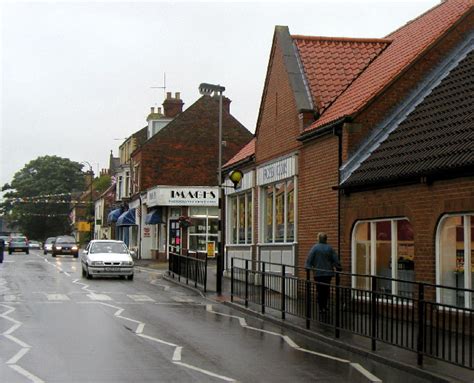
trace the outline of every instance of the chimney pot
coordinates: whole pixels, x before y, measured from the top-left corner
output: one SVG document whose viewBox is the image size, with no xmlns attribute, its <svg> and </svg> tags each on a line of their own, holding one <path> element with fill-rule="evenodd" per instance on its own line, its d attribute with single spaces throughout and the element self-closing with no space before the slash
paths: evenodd
<svg viewBox="0 0 474 383">
<path fill-rule="evenodd" d="M 154 109 L 153 105 L 150 109 L 150 113 L 153 114 L 154 113 Z"/>
<path fill-rule="evenodd" d="M 175 92 L 175 98 L 179 100 L 180 98 L 180 92 Z"/>
<path fill-rule="evenodd" d="M 160 107 L 158 107 L 158 114 L 161 114 L 162 112 L 162 108 Z"/>
<path fill-rule="evenodd" d="M 172 92 L 167 92 L 167 99 L 171 99 L 172 97 Z"/>
</svg>

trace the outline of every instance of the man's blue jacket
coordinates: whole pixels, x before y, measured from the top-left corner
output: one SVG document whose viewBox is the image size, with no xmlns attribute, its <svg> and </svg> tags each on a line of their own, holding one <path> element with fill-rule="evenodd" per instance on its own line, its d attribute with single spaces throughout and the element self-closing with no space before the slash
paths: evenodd
<svg viewBox="0 0 474 383">
<path fill-rule="evenodd" d="M 328 276 L 334 276 L 334 268 L 340 271 L 341 266 L 336 253 L 329 244 L 322 243 L 318 243 L 312 247 L 308 255 L 307 259 L 305 263 L 305 268 L 315 268 L 315 277 Z"/>
</svg>

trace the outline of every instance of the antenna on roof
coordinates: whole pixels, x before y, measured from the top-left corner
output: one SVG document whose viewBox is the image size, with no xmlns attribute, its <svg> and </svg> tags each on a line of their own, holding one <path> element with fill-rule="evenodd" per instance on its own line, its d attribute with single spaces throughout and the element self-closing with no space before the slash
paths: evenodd
<svg viewBox="0 0 474 383">
<path fill-rule="evenodd" d="M 152 86 L 149 88 L 154 89 L 163 89 L 164 93 L 164 98 L 166 98 L 166 74 L 164 71 L 163 82 L 163 86 Z"/>
</svg>

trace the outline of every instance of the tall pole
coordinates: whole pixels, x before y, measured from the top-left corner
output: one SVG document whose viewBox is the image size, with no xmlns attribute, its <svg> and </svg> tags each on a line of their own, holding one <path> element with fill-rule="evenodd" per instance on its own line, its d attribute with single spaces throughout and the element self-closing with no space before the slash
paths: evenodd
<svg viewBox="0 0 474 383">
<path fill-rule="evenodd" d="M 218 205 L 219 203 L 219 212 L 218 217 L 219 221 L 218 228 L 218 252 L 216 266 L 217 271 L 216 280 L 216 291 L 219 296 L 222 292 L 222 281 L 223 263 L 224 253 L 223 234 L 222 236 L 223 228 L 223 199 L 222 176 L 222 100 L 223 96 L 221 90 L 219 93 L 219 113 L 218 154 L 218 176 L 219 198 Z"/>
<path fill-rule="evenodd" d="M 89 166 L 90 180 L 90 199 L 89 197 L 90 205 L 90 209 L 89 214 L 90 218 L 89 220 L 90 228 L 89 233 L 90 231 L 90 240 L 94 239 L 93 238 L 93 223 L 95 219 L 95 208 L 93 205 L 93 169 L 91 164 L 87 161 L 82 161 L 82 163 L 87 165 Z"/>
</svg>

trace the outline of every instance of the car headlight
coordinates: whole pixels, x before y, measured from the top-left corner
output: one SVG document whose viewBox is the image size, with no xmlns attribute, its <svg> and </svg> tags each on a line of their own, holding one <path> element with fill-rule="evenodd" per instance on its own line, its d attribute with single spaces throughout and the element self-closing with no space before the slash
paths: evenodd
<svg viewBox="0 0 474 383">
<path fill-rule="evenodd" d="M 122 264 L 125 265 L 132 266 L 133 264 L 133 262 L 131 261 L 123 261 Z"/>
<path fill-rule="evenodd" d="M 72 246 L 72 250 L 76 250 L 79 248 L 76 246 Z"/>
<path fill-rule="evenodd" d="M 61 250 L 63 248 L 60 246 L 55 246 L 54 248 L 57 250 Z"/>
<path fill-rule="evenodd" d="M 91 264 L 93 266 L 101 266 L 103 265 L 103 261 L 92 261 Z"/>
</svg>

